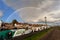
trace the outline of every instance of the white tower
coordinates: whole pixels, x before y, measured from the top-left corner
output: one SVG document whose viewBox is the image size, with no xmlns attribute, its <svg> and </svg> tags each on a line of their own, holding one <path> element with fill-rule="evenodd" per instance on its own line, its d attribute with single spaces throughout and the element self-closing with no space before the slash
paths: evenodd
<svg viewBox="0 0 60 40">
<path fill-rule="evenodd" d="M 2 23 L 1 19 L 0 22 L 0 28 L 2 24 Z"/>
</svg>

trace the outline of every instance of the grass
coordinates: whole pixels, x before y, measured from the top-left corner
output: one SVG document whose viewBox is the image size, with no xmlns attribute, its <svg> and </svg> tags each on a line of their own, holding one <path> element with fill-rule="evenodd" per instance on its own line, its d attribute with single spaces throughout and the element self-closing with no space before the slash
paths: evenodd
<svg viewBox="0 0 60 40">
<path fill-rule="evenodd" d="M 45 30 L 44 30 L 35 34 L 30 37 L 23 39 L 26 40 L 38 40 L 44 36 L 45 34 L 46 36 L 46 32 L 47 33 L 52 29 L 47 29 Z"/>
</svg>

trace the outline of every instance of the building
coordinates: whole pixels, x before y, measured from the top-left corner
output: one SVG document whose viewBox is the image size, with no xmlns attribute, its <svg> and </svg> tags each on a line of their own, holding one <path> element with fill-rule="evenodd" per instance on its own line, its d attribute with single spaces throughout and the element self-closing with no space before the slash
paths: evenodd
<svg viewBox="0 0 60 40">
<path fill-rule="evenodd" d="M 15 20 L 14 20 L 10 23 L 3 23 L 2 27 L 6 29 L 15 29 L 13 28 L 20 29 L 30 29 L 34 31 L 42 30 L 47 28 L 47 26 L 43 24 L 34 24 L 24 23 L 20 23 Z M 2 22 L 0 20 L 0 26 Z"/>
</svg>

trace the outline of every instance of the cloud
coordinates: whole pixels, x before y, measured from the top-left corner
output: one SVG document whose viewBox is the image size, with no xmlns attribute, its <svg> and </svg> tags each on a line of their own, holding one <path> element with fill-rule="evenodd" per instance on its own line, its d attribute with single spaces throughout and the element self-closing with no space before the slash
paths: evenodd
<svg viewBox="0 0 60 40">
<path fill-rule="evenodd" d="M 46 7 L 52 4 L 54 2 L 50 0 L 3 0 L 5 4 L 14 8 L 15 9 L 17 9 L 25 7 L 41 7 L 39 8 L 43 7 L 42 8 L 46 6 Z"/>
<path fill-rule="evenodd" d="M 47 16 L 47 21 L 49 22 L 53 22 L 59 20 L 60 20 L 60 15 L 59 17 L 60 13 L 60 0 L 4 0 L 4 3 L 9 6 L 16 10 L 14 13 L 19 13 L 20 17 L 26 22 L 41 22 L 42 21 L 43 22 L 44 21 L 44 17 Z"/>
<path fill-rule="evenodd" d="M 41 19 L 43 22 L 45 20 L 44 17 L 47 16 L 47 20 L 51 22 L 52 20 L 52 22 L 56 20 L 58 20 L 52 16 L 54 15 L 51 15 L 53 12 L 55 16 L 55 11 L 49 12 L 40 12 L 38 8 L 32 7 L 24 7 L 26 8 L 22 8 L 14 12 L 15 13 L 19 13 L 19 14 L 24 21 L 25 19 L 25 22 L 37 22 Z M 58 12 L 58 11 L 57 10 L 57 12 Z"/>
</svg>

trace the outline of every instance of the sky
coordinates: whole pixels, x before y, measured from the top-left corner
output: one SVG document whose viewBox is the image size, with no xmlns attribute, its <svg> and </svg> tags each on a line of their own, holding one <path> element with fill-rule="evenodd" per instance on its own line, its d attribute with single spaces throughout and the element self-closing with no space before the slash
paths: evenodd
<svg viewBox="0 0 60 40">
<path fill-rule="evenodd" d="M 12 15 L 15 10 L 14 9 L 12 9 L 12 7 L 9 6 L 4 3 L 4 0 L 0 0 L 0 20 L 2 20 L 3 22 L 12 22 L 12 20 L 16 19 L 16 20 L 18 20 L 18 21 L 22 21 L 21 19 L 19 19 L 20 17 L 18 16 L 18 14 L 15 13 L 14 15 Z M 10 19 L 6 19 L 9 18 L 9 16 L 11 16 Z M 12 16 L 11 15 L 12 15 Z"/>
<path fill-rule="evenodd" d="M 44 18 L 46 15 L 47 19 L 47 22 L 50 23 L 55 23 L 60 24 L 60 0 L 0 0 L 0 15 L 2 20 L 6 22 L 10 22 L 14 19 L 16 19 L 21 22 L 32 22 L 39 23 L 44 22 Z"/>
</svg>

